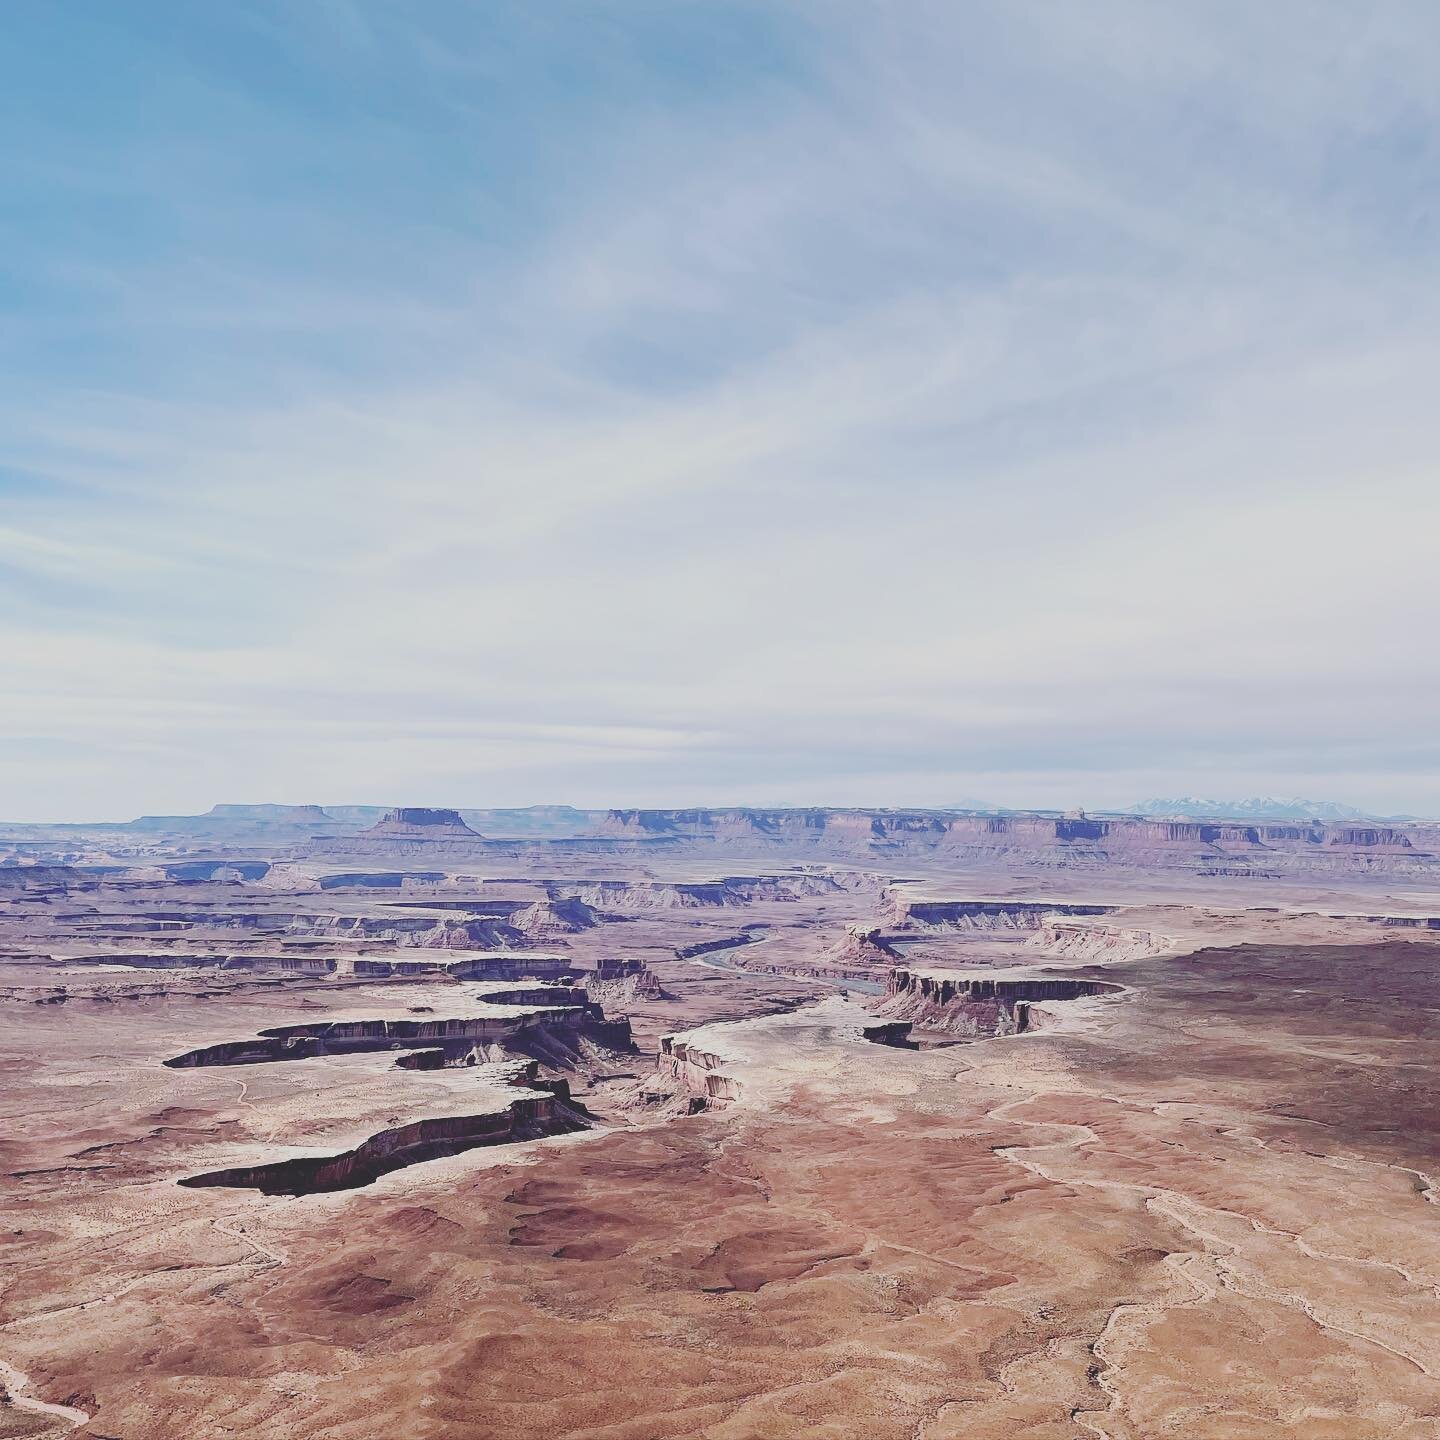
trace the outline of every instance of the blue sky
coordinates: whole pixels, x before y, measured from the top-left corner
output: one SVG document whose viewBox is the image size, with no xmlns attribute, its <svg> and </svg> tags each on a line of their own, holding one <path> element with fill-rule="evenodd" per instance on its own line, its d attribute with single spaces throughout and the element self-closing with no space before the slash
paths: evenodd
<svg viewBox="0 0 1440 1440">
<path fill-rule="evenodd" d="M 113 818 L 241 800 L 486 804 L 703 802 L 1117 804 L 1155 793 L 1313 792 L 1384 810 L 1440 811 L 1436 420 L 1440 17 L 1426 4 L 755 4 L 190 3 L 14 0 L 0 53 L 0 662 L 0 817 Z"/>
</svg>

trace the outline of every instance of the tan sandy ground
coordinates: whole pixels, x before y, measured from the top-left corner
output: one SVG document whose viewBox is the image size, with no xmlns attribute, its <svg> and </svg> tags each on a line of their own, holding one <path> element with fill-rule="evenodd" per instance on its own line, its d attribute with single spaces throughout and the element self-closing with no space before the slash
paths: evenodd
<svg viewBox="0 0 1440 1440">
<path fill-rule="evenodd" d="M 371 1065 L 322 1062 L 173 1072 L 157 1062 L 180 1049 L 326 1009 L 321 990 L 127 1003 L 0 1006 L 0 1158 L 5 1178 L 0 1359 L 29 1378 L 27 1395 L 76 1415 L 1 1409 L 0 1435 L 73 1434 L 120 1439 L 481 1440 L 843 1437 L 847 1440 L 1143 1440 L 1416 1440 L 1440 1436 L 1440 1235 L 1429 1176 L 1440 1172 L 1440 946 L 1416 939 L 1337 944 L 1282 925 L 1268 942 L 1108 965 L 1124 995 L 1051 1007 L 1053 1029 L 917 1053 L 865 1043 L 866 1011 L 834 994 L 808 1007 L 699 1031 L 740 1087 L 739 1102 L 689 1119 L 613 1113 L 609 1128 L 508 1149 L 479 1151 L 398 1171 L 359 1191 L 287 1199 L 174 1185 L 209 1153 L 303 1123 L 305 1066 L 326 1106 Z M 756 989 L 770 1011 L 822 991 L 666 963 L 662 978 L 679 1000 L 646 1005 L 647 1024 L 692 1028 Z M 355 1103 L 380 1108 L 398 1089 L 358 1092 Z"/>
</svg>

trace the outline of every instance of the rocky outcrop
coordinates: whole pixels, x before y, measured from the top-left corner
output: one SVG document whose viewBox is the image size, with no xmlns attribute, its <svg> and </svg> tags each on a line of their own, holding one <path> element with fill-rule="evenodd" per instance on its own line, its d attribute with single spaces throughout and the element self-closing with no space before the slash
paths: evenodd
<svg viewBox="0 0 1440 1440">
<path fill-rule="evenodd" d="M 403 914 L 394 916 L 310 915 L 293 917 L 286 926 L 287 934 L 370 942 L 388 942 L 399 946 L 432 949 L 488 949 L 523 944 L 528 937 L 515 927 L 503 921 L 481 916 Z"/>
<path fill-rule="evenodd" d="M 895 1048 L 912 1049 L 920 1049 L 919 1043 L 911 1039 L 912 1022 L 907 1021 L 890 1021 L 861 1027 L 862 1038 L 870 1042 Z"/>
<path fill-rule="evenodd" d="M 170 1069 L 263 1063 L 388 1050 L 438 1049 L 457 1060 L 477 1051 L 502 1055 L 539 1055 L 555 1063 L 574 1058 L 585 1043 L 624 1052 L 634 1048 L 628 1020 L 606 1018 L 603 1008 L 578 989 L 569 996 L 555 989 L 537 989 L 505 993 L 505 1000 L 490 999 L 497 1011 L 479 1016 L 327 1021 L 268 1028 L 249 1040 L 226 1042 L 188 1051 L 163 1062 Z"/>
<path fill-rule="evenodd" d="M 71 889 L 92 888 L 96 885 L 95 879 L 70 866 L 38 864 L 0 865 L 0 895 L 21 893 L 32 896 L 50 893 L 62 894 Z"/>
<path fill-rule="evenodd" d="M 1160 933 L 1139 928 L 1099 923 L 1052 921 L 1045 924 L 1025 943 L 1050 955 L 1100 962 L 1138 959 L 1164 954 L 1174 946 L 1171 938 Z"/>
<path fill-rule="evenodd" d="M 766 938 L 764 933 L 751 932 L 747 931 L 740 934 L 709 939 L 676 948 L 675 954 L 678 959 L 688 959 L 736 948 L 755 943 Z"/>
<path fill-rule="evenodd" d="M 845 893 L 842 886 L 826 872 L 809 872 L 788 874 L 729 876 L 706 882 L 655 882 L 599 881 L 577 887 L 576 894 L 590 906 L 617 911 L 635 911 L 737 906 L 770 901 L 783 902 Z"/>
<path fill-rule="evenodd" d="M 880 927 L 861 924 L 848 925 L 842 937 L 824 953 L 825 963 L 845 967 L 860 967 L 862 973 L 867 969 L 888 969 L 901 961 L 902 957 L 899 951 L 883 937 Z"/>
<path fill-rule="evenodd" d="M 567 956 L 515 950 L 464 954 L 451 959 L 442 951 L 420 958 L 401 958 L 383 955 L 343 958 L 339 963 L 342 968 L 357 976 L 389 977 L 400 976 L 421 977 L 432 974 L 443 974 L 458 980 L 524 979 L 559 981 L 577 974 L 574 961 Z"/>
<path fill-rule="evenodd" d="M 326 891 L 348 889 L 373 890 L 424 891 L 441 885 L 447 878 L 443 871 L 347 871 L 321 875 L 318 880 L 319 890 Z"/>
<path fill-rule="evenodd" d="M 178 862 L 161 867 L 161 874 L 167 880 L 180 883 L 223 883 L 254 882 L 263 880 L 272 868 L 269 862 L 241 860 L 219 862 L 208 860 L 202 861 Z"/>
<path fill-rule="evenodd" d="M 505 1108 L 472 1115 L 454 1115 L 416 1121 L 384 1130 L 352 1149 L 330 1156 L 293 1158 L 265 1164 L 219 1170 L 179 1180 L 181 1186 L 249 1188 L 268 1195 L 304 1195 L 359 1188 L 391 1172 L 410 1165 L 487 1146 L 527 1141 L 587 1128 L 587 1119 L 562 1097 L 554 1094 L 528 1093 L 512 1100 Z"/>
<path fill-rule="evenodd" d="M 740 1098 L 740 1084 L 722 1068 L 726 1062 L 718 1055 L 701 1049 L 684 1036 L 672 1035 L 661 1038 L 657 1067 L 675 1092 L 706 1102 L 728 1102 Z"/>
<path fill-rule="evenodd" d="M 892 890 L 886 893 L 888 912 L 897 924 L 914 927 L 990 931 L 1019 931 L 1038 930 L 1056 916 L 1097 916 L 1112 913 L 1120 907 L 1100 904 L 1082 904 L 1066 902 L 996 900 L 935 900 L 911 896 L 902 890 Z"/>
<path fill-rule="evenodd" d="M 578 896 L 574 895 L 564 898 L 535 902 L 510 914 L 508 924 L 531 939 L 541 939 L 577 933 L 594 927 L 600 923 L 598 912 Z"/>
<path fill-rule="evenodd" d="M 457 810 L 416 807 L 402 807 L 390 811 L 379 821 L 361 833 L 361 838 L 431 841 L 483 838 L 467 824 Z"/>
<path fill-rule="evenodd" d="M 668 998 L 654 973 L 638 958 L 603 959 L 595 970 L 585 975 L 585 992 L 612 1012 L 623 1009 L 640 1001 L 654 1001 Z"/>
<path fill-rule="evenodd" d="M 968 1038 L 1018 1034 L 1032 1028 L 1032 1007 L 1043 1001 L 1062 1001 L 1120 991 L 1120 987 L 1102 982 L 1056 977 L 993 977 L 895 969 L 892 973 L 886 996 L 875 1010 L 886 1017 L 911 1021 L 916 1029 Z"/>
</svg>

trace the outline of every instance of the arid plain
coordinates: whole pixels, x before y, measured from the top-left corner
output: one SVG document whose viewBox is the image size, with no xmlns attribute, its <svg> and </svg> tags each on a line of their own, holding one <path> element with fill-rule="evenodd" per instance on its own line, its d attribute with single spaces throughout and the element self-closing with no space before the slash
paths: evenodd
<svg viewBox="0 0 1440 1440">
<path fill-rule="evenodd" d="M 0 1237 L 0 1435 L 159 1440 L 416 1437 L 619 1440 L 878 1437 L 882 1440 L 1368 1440 L 1440 1437 L 1440 1027 L 1440 828 L 1426 825 L 1185 823 L 1142 818 L 872 811 L 467 812 L 235 806 L 111 827 L 7 827 L 0 834 Z"/>
</svg>

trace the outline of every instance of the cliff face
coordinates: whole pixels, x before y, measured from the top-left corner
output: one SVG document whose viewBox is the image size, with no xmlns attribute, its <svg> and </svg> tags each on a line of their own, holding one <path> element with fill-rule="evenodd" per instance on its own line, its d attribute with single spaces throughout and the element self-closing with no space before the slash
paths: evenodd
<svg viewBox="0 0 1440 1440">
<path fill-rule="evenodd" d="M 657 1067 L 679 1093 L 706 1103 L 717 1101 L 726 1102 L 740 1099 L 740 1085 L 733 1077 L 725 1073 L 723 1057 L 699 1048 L 682 1036 L 666 1036 L 661 1039 Z"/>
<path fill-rule="evenodd" d="M 788 901 L 843 893 L 843 888 L 837 880 L 825 873 L 803 874 L 727 876 L 712 882 L 655 882 L 599 881 L 577 886 L 575 896 L 589 906 L 621 912 L 735 906 L 768 901 Z"/>
<path fill-rule="evenodd" d="M 282 1026 L 263 1030 L 252 1039 L 220 1043 L 188 1051 L 164 1062 L 170 1069 L 263 1063 L 379 1051 L 437 1049 L 450 1061 L 468 1061 L 476 1054 L 539 1055 L 556 1064 L 578 1053 L 584 1042 L 626 1052 L 633 1047 L 628 1020 L 607 1018 L 602 1007 L 578 989 L 568 996 L 537 986 L 507 994 L 493 1014 L 452 1018 L 348 1020 Z"/>
<path fill-rule="evenodd" d="M 847 926 L 842 938 L 825 951 L 825 961 L 843 966 L 886 969 L 898 963 L 903 957 L 883 936 L 879 927 L 855 924 Z"/>
<path fill-rule="evenodd" d="M 658 978 L 641 960 L 635 958 L 603 959 L 596 969 L 585 976 L 585 990 L 588 995 L 613 1011 L 643 1000 L 658 1000 L 667 998 Z"/>
<path fill-rule="evenodd" d="M 1099 982 L 1062 978 L 999 978 L 919 972 L 899 968 L 892 972 L 886 996 L 875 1010 L 890 1019 L 910 1021 L 916 1029 L 967 1038 L 1017 1034 L 1032 1028 L 1031 1006 L 1043 1001 L 1063 1001 L 1118 991 L 1120 987 Z"/>
<path fill-rule="evenodd" d="M 478 839 L 482 837 L 467 825 L 457 810 L 414 807 L 403 807 L 389 811 L 380 821 L 361 833 L 363 837 L 386 838 L 413 840 Z"/>
<path fill-rule="evenodd" d="M 599 922 L 599 916 L 593 908 L 577 896 L 536 902 L 511 914 L 507 923 L 528 937 L 536 939 L 576 933 L 595 927 Z"/>
<path fill-rule="evenodd" d="M 1112 913 L 1120 907 L 1063 902 L 991 900 L 931 900 L 910 897 L 902 891 L 891 891 L 886 896 L 888 912 L 897 925 L 974 930 L 1037 930 L 1057 916 L 1099 916 Z"/>
<path fill-rule="evenodd" d="M 334 915 L 296 917 L 287 924 L 287 934 L 372 942 L 381 941 L 404 947 L 469 950 L 505 947 L 524 943 L 528 937 L 515 927 L 503 921 L 485 918 L 418 916 L 377 917 Z"/>
<path fill-rule="evenodd" d="M 390 1172 L 420 1162 L 490 1145 L 520 1142 L 587 1128 L 587 1121 L 559 1095 L 531 1093 L 514 1098 L 505 1108 L 472 1115 L 447 1116 L 421 1120 L 379 1132 L 355 1148 L 327 1157 L 302 1157 L 253 1166 L 226 1169 L 181 1179 L 182 1186 L 252 1188 L 268 1195 L 303 1195 L 359 1188 Z"/>
<path fill-rule="evenodd" d="M 669 845 L 786 850 L 838 858 L 920 855 L 936 852 L 960 859 L 1006 859 L 1049 869 L 1119 865 L 1242 875 L 1351 870 L 1411 874 L 1440 869 L 1440 828 L 1430 823 L 1408 826 L 1309 821 L 1290 823 L 1157 819 L 1144 816 L 956 813 L 943 811 L 698 809 L 611 811 L 596 829 L 600 835 Z"/>
<path fill-rule="evenodd" d="M 1044 925 L 1027 941 L 1028 945 L 1043 950 L 1046 954 L 1098 961 L 1114 961 L 1144 958 L 1162 954 L 1171 948 L 1172 942 L 1166 935 L 1134 927 L 1082 922 L 1052 921 Z"/>
<path fill-rule="evenodd" d="M 77 888 L 95 888 L 96 880 L 71 866 L 51 865 L 0 865 L 0 893 L 24 892 L 29 894 L 58 893 Z"/>
</svg>

